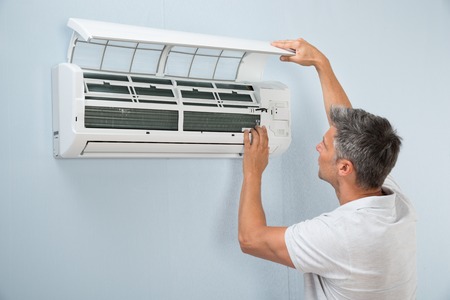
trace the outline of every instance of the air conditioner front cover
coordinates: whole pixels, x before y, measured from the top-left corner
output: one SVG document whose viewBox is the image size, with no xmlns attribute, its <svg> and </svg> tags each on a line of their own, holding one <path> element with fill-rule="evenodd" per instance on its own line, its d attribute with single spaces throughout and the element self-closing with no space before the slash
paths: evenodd
<svg viewBox="0 0 450 300">
<path fill-rule="evenodd" d="M 271 46 L 266 42 L 173 31 L 78 19 L 69 19 L 68 26 L 74 30 L 68 52 L 68 62 L 57 65 L 52 70 L 54 155 L 59 158 L 92 157 L 240 157 L 243 152 L 243 130 L 258 125 L 268 128 L 270 153 L 278 154 L 286 150 L 291 141 L 290 96 L 288 88 L 282 83 L 261 81 L 267 55 L 292 55 L 292 53 Z"/>
</svg>

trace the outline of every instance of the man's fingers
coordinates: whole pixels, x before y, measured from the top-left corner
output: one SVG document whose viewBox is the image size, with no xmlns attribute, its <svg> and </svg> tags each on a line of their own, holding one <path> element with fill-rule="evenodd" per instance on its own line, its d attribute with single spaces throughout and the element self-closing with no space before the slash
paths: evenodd
<svg viewBox="0 0 450 300">
<path fill-rule="evenodd" d="M 268 148 L 268 136 L 267 129 L 264 125 L 262 128 L 262 136 L 261 134 L 262 140 L 262 146 L 266 148 L 267 146 Z"/>
<path fill-rule="evenodd" d="M 268 147 L 268 139 L 267 130 L 265 126 L 261 127 L 257 126 L 256 129 L 256 130 L 258 133 L 258 142 L 260 147 L 264 148 Z"/>
<path fill-rule="evenodd" d="M 244 133 L 244 145 L 245 147 L 249 147 L 250 145 L 250 137 L 249 130 L 245 130 Z"/>
<path fill-rule="evenodd" d="M 280 60 L 284 62 L 288 62 L 292 61 L 293 56 L 282 56 L 281 55 Z"/>
<path fill-rule="evenodd" d="M 291 51 L 296 54 L 294 55 L 284 55 L 280 57 L 280 60 L 284 62 L 297 62 L 298 58 L 298 57 L 302 55 L 301 52 L 304 47 L 308 44 L 303 38 L 298 38 L 300 39 L 292 40 L 284 40 L 272 42 L 271 45 L 276 47 L 290 51 Z"/>
<path fill-rule="evenodd" d="M 295 50 L 296 47 L 295 42 L 297 41 L 289 40 L 281 40 L 279 41 L 275 41 L 271 43 L 271 45 L 282 49 L 289 50 Z"/>
<path fill-rule="evenodd" d="M 254 129 L 253 127 L 250 131 L 245 129 L 244 134 L 244 147 L 246 148 L 250 148 L 250 147 L 254 149 L 259 148 L 268 148 L 269 143 L 268 142 L 268 135 L 267 130 L 265 126 L 261 127 L 257 125 Z"/>
<path fill-rule="evenodd" d="M 252 134 L 251 145 L 253 145 L 257 147 L 259 145 L 260 139 L 258 131 L 256 129 L 252 128 L 250 132 Z"/>
<path fill-rule="evenodd" d="M 271 45 L 279 48 L 294 52 L 294 54 L 304 40 L 301 38 L 298 39 L 294 40 L 285 40 L 275 41 L 271 43 Z"/>
<path fill-rule="evenodd" d="M 297 52 L 298 42 L 299 41 L 286 40 L 282 40 L 280 41 L 276 41 L 271 43 L 271 45 L 285 50 L 294 52 L 295 53 Z M 280 60 L 284 62 L 291 62 L 294 56 L 284 55 L 280 57 Z"/>
</svg>

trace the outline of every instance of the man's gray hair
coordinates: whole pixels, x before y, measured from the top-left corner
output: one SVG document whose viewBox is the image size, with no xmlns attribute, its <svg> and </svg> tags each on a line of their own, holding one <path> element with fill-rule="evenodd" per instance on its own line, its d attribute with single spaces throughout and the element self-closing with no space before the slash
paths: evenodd
<svg viewBox="0 0 450 300">
<path fill-rule="evenodd" d="M 332 124 L 337 130 L 334 142 L 336 153 L 336 160 L 342 159 L 346 159 L 352 162 L 356 172 L 357 184 L 364 189 L 371 189 L 381 187 L 385 179 L 389 174 L 395 165 L 397 160 L 401 145 L 401 139 L 391 125 L 387 119 L 369 113 L 361 109 L 356 109 L 337 106 L 332 106 L 330 110 L 330 117 Z"/>
</svg>

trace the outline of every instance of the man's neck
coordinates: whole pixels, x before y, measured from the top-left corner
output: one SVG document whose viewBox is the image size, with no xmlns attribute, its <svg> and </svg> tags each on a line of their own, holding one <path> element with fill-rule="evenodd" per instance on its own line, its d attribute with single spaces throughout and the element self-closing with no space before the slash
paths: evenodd
<svg viewBox="0 0 450 300">
<path fill-rule="evenodd" d="M 349 202 L 357 200 L 362 198 L 374 196 L 382 196 L 383 194 L 382 187 L 378 188 L 372 189 L 367 190 L 359 188 L 346 186 L 340 186 L 339 188 L 335 188 L 336 194 L 339 201 L 340 205 L 343 205 Z"/>
</svg>

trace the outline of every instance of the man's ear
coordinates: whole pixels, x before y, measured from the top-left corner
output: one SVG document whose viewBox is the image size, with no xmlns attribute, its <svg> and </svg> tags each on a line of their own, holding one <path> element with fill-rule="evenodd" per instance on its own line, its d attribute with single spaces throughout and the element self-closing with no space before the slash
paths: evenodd
<svg viewBox="0 0 450 300">
<path fill-rule="evenodd" d="M 338 172 L 339 176 L 347 176 L 353 173 L 354 171 L 354 167 L 351 161 L 350 161 L 346 159 L 342 159 L 338 161 Z"/>
</svg>

